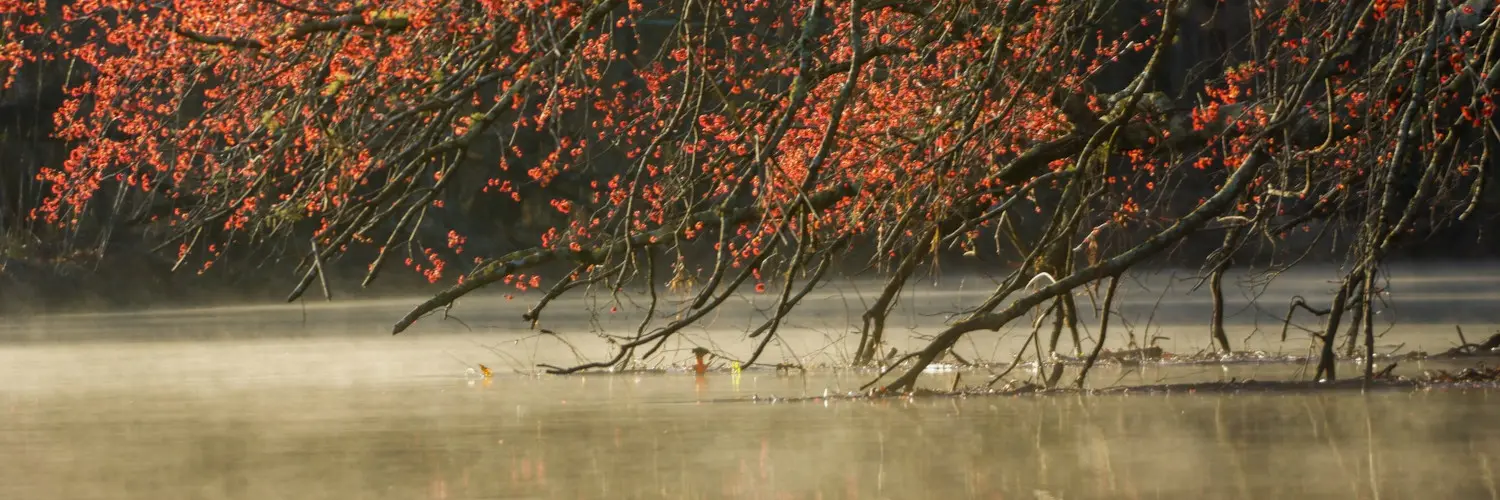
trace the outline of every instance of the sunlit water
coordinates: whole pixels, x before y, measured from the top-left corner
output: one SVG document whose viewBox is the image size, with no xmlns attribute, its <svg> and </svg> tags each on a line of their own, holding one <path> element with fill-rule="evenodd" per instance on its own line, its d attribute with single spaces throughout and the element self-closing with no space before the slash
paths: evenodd
<svg viewBox="0 0 1500 500">
<path fill-rule="evenodd" d="M 453 312 L 463 323 L 432 318 L 405 335 L 389 337 L 387 326 L 413 301 L 206 310 L 12 319 L 0 328 L 0 498 L 1158 498 L 1500 498 L 1500 409 L 1493 393 L 1481 390 L 1359 393 L 1009 397 L 772 401 L 857 390 L 871 374 L 819 369 L 805 374 L 714 371 L 701 378 L 682 372 L 555 377 L 514 374 L 540 362 L 563 364 L 579 361 L 567 343 L 529 331 L 515 319 L 526 304 L 489 298 L 468 300 Z M 1415 276 L 1394 283 L 1426 298 L 1404 296 L 1385 311 L 1411 322 L 1382 323 L 1382 350 L 1442 350 L 1457 342 L 1451 325 L 1462 322 L 1473 340 L 1492 331 L 1497 280 L 1462 272 L 1446 277 Z M 1111 348 L 1155 335 L 1169 351 L 1189 352 L 1206 346 L 1201 297 L 1156 289 L 1126 297 L 1128 327 L 1111 326 Z M 859 304 L 826 297 L 807 314 L 794 318 L 768 360 L 834 364 L 849 351 L 846 321 L 857 322 Z M 1102 367 L 1092 386 L 1209 380 L 1306 378 L 1298 365 L 1156 368 Z M 915 294 L 893 323 L 892 345 L 908 350 L 941 325 L 940 312 L 978 300 L 971 284 Z M 682 365 L 691 346 L 706 345 L 727 356 L 742 356 L 755 345 L 742 334 L 752 315 L 731 310 L 705 328 L 690 330 L 664 348 L 663 366 Z M 611 354 L 589 331 L 633 328 L 639 317 L 604 313 L 592 328 L 583 303 L 563 301 L 543 319 L 590 360 Z M 1232 318 L 1234 341 L 1254 348 L 1304 352 L 1309 342 L 1297 329 L 1287 344 L 1273 342 L 1281 329 L 1251 309 Z M 1006 361 L 1024 337 L 1021 329 L 975 335 L 967 355 Z M 1294 292 L 1313 298 L 1329 285 L 1315 278 L 1266 300 L 1277 315 Z M 950 387 L 955 375 L 941 372 L 923 381 L 927 387 Z M 500 373 L 488 381 L 469 372 L 481 362 Z M 989 371 L 968 371 L 961 383 L 983 383 Z M 1410 362 L 1407 373 L 1445 365 Z M 1022 368 L 1010 378 L 1032 377 Z"/>
</svg>

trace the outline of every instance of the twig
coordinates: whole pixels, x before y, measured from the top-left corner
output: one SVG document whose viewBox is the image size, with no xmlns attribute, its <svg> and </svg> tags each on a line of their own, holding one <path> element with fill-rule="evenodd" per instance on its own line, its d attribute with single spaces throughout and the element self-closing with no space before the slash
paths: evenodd
<svg viewBox="0 0 1500 500">
<path fill-rule="evenodd" d="M 1019 363 L 1021 356 L 1024 355 L 1026 349 L 1037 336 L 1037 332 L 1034 331 L 1032 335 L 1028 336 L 1026 340 L 1018 351 L 1006 370 L 1005 370 L 991 378 L 987 385 L 992 386 L 997 382 L 1010 373 Z"/>
<path fill-rule="evenodd" d="M 1111 277 L 1110 285 L 1106 292 L 1101 319 L 1099 337 L 1096 344 L 1075 381 L 1075 387 L 1082 389 L 1088 373 L 1095 364 L 1107 337 L 1107 330 L 1109 322 L 1111 305 L 1115 297 L 1119 278 L 1118 274 Z"/>
<path fill-rule="evenodd" d="M 326 300 L 332 302 L 332 297 L 325 271 L 322 258 L 318 248 L 316 237 L 311 238 L 313 264 L 318 276 L 319 282 Z"/>
<path fill-rule="evenodd" d="M 1286 340 L 1291 320 L 1295 311 L 1299 307 L 1317 316 L 1323 316 L 1328 314 L 1332 311 L 1327 309 L 1322 310 L 1316 309 L 1310 306 L 1301 295 L 1294 296 L 1289 306 L 1288 311 L 1283 323 L 1283 328 L 1280 341 L 1285 342 Z"/>
<path fill-rule="evenodd" d="M 882 378 L 892 372 L 892 371 L 903 363 L 920 355 L 922 351 L 915 351 L 895 360 L 882 370 L 880 374 L 875 377 L 870 381 L 860 387 L 861 392 L 862 391 L 866 390 L 877 383 Z"/>
</svg>

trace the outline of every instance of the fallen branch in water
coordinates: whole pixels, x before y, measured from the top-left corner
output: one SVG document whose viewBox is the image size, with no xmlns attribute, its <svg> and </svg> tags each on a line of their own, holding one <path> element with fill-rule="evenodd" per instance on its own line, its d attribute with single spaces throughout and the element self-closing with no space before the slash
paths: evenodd
<svg viewBox="0 0 1500 500">
<path fill-rule="evenodd" d="M 1429 371 L 1419 378 L 1390 377 L 1389 367 L 1372 381 L 1367 382 L 1362 379 L 1348 379 L 1330 382 L 1234 380 L 1226 381 L 1113 387 L 1101 389 L 1081 389 L 1074 387 L 1048 388 L 1029 381 L 996 389 L 986 388 L 973 388 L 945 391 L 917 389 L 902 394 L 871 390 L 818 396 L 785 398 L 753 396 L 749 399 L 739 398 L 715 400 L 710 402 L 735 403 L 749 402 L 782 403 L 817 402 L 835 400 L 852 401 L 891 398 L 947 397 L 954 398 L 1031 395 L 1042 396 L 1067 395 L 1123 396 L 1132 395 L 1181 394 L 1205 395 L 1251 393 L 1299 394 L 1332 391 L 1367 391 L 1374 390 L 1397 391 L 1460 389 L 1483 388 L 1500 390 L 1500 368 L 1466 368 L 1453 373 L 1443 370 Z"/>
<path fill-rule="evenodd" d="M 1482 355 L 1500 355 L 1500 337 L 1500 333 L 1496 333 L 1484 342 L 1479 344 L 1474 344 L 1468 343 L 1463 334 L 1461 327 L 1455 325 L 1460 339 L 1460 345 L 1444 352 L 1440 356 L 1455 357 Z"/>
</svg>

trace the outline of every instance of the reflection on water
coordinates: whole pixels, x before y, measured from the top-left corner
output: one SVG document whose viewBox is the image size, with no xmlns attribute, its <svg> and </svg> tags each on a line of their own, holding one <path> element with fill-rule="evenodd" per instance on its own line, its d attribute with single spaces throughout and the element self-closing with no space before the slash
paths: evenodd
<svg viewBox="0 0 1500 500">
<path fill-rule="evenodd" d="M 855 381 L 831 376 L 788 377 L 746 373 L 736 389 L 729 374 L 534 378 L 501 376 L 487 383 L 454 377 L 413 383 L 314 384 L 222 387 L 200 384 L 133 390 L 68 387 L 0 393 L 0 498 L 965 498 L 1269 498 L 1319 496 L 1370 498 L 1495 498 L 1500 450 L 1500 406 L 1484 391 L 1320 395 L 1154 396 L 936 399 L 797 403 L 699 402 L 726 397 L 814 394 Z"/>
<path fill-rule="evenodd" d="M 856 390 L 869 374 L 825 371 L 797 377 L 761 371 L 532 378 L 504 373 L 490 380 L 465 379 L 465 370 L 481 362 L 505 372 L 537 362 L 568 364 L 578 358 L 558 337 L 574 339 L 585 357 L 610 356 L 590 327 L 632 331 L 640 319 L 624 314 L 593 320 L 581 302 L 557 301 L 543 321 L 562 335 L 535 337 L 514 319 L 525 305 L 475 297 L 454 308 L 466 323 L 427 321 L 400 337 L 387 336 L 389 324 L 412 300 L 330 306 L 253 307 L 143 314 L 46 317 L 0 322 L 0 499 L 157 498 L 1004 498 L 1500 498 L 1500 407 L 1488 391 L 1313 394 L 982 398 L 768 403 L 770 399 Z M 1490 300 L 1500 274 L 1410 274 L 1393 282 L 1418 293 L 1381 312 L 1402 322 L 1379 341 L 1382 349 L 1443 350 L 1453 345 L 1452 320 L 1465 317 L 1465 329 L 1484 333 L 1497 320 Z M 1111 331 L 1110 349 L 1157 336 L 1169 351 L 1192 352 L 1208 344 L 1201 300 L 1158 290 L 1125 298 L 1121 336 Z M 837 360 L 852 347 L 846 332 L 857 321 L 859 301 L 831 295 L 808 298 L 767 359 Z M 1211 380 L 1306 378 L 1306 366 L 1238 365 L 1226 367 L 1100 367 L 1094 386 Z M 975 302 L 990 285 L 970 283 L 960 292 L 926 292 L 906 297 L 888 328 L 898 349 L 918 347 L 908 333 L 933 333 L 947 311 Z M 696 345 L 724 353 L 750 352 L 742 331 L 759 316 L 741 303 L 699 329 L 688 329 L 665 346 L 667 361 L 686 366 Z M 1305 332 L 1288 345 L 1270 342 L 1281 328 L 1262 308 L 1231 308 L 1231 337 L 1251 347 L 1305 353 Z M 968 358 L 1008 359 L 1025 337 L 1015 331 L 976 333 L 958 346 Z M 1269 302 L 1281 310 L 1290 294 L 1324 294 L 1327 282 L 1312 278 L 1287 282 Z M 1442 292 L 1490 305 L 1460 309 Z M 924 384 L 947 388 L 954 374 L 944 372 Z M 1440 365 L 1402 362 L 1404 374 Z"/>
</svg>

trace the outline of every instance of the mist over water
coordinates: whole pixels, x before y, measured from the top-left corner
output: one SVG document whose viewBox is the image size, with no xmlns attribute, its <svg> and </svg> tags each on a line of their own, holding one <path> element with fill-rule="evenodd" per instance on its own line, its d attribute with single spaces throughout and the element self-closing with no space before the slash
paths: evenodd
<svg viewBox="0 0 1500 500">
<path fill-rule="evenodd" d="M 492 294 L 462 300 L 447 321 L 436 315 L 394 338 L 388 326 L 422 299 L 292 304 L 8 318 L 0 329 L 0 498 L 599 498 L 1263 498 L 1319 496 L 1375 498 L 1496 498 L 1500 411 L 1488 391 L 936 399 L 773 403 L 770 399 L 856 391 L 872 374 L 827 368 L 795 376 L 769 370 L 710 373 L 701 379 L 682 372 L 541 377 L 513 373 L 544 363 L 565 365 L 613 355 L 594 332 L 625 334 L 638 327 L 643 296 L 635 294 L 612 315 L 607 299 L 562 298 L 544 311 L 541 325 L 559 336 L 539 335 L 519 319 L 536 294 L 509 301 Z M 1491 333 L 1500 318 L 1500 267 L 1486 265 L 1396 267 L 1376 323 L 1379 351 L 1445 350 L 1457 342 L 1453 324 L 1462 324 L 1471 341 Z M 1122 321 L 1111 324 L 1110 349 L 1154 342 L 1170 352 L 1189 353 L 1208 347 L 1206 292 L 1189 293 L 1191 271 L 1166 271 L 1121 282 Z M 848 358 L 863 305 L 879 288 L 876 282 L 833 281 L 793 315 L 768 353 L 768 361 L 836 366 Z M 1337 274 L 1332 268 L 1282 276 L 1252 305 L 1226 282 L 1231 339 L 1237 348 L 1306 353 L 1311 343 L 1305 331 L 1293 328 L 1287 344 L 1279 343 L 1280 318 L 1293 294 L 1325 307 Z M 887 324 L 892 345 L 903 351 L 918 348 L 953 313 L 978 303 L 996 285 L 983 276 L 944 276 L 913 285 Z M 668 343 L 655 367 L 681 367 L 695 345 L 743 359 L 755 346 L 743 333 L 763 320 L 775 293 L 747 296 Z M 1209 380 L 1307 378 L 1302 366 L 1110 367 L 1094 374 L 1092 386 Z M 1014 329 L 973 334 L 958 350 L 971 359 L 1007 362 L 1031 330 L 1024 320 Z M 499 373 L 488 381 L 468 372 L 482 362 Z M 954 374 L 932 375 L 923 385 L 947 388 Z M 1295 322 L 1316 329 L 1320 319 L 1300 314 Z M 965 384 L 989 377 L 982 371 L 965 373 Z M 1441 365 L 1412 362 L 1405 374 Z"/>
</svg>

